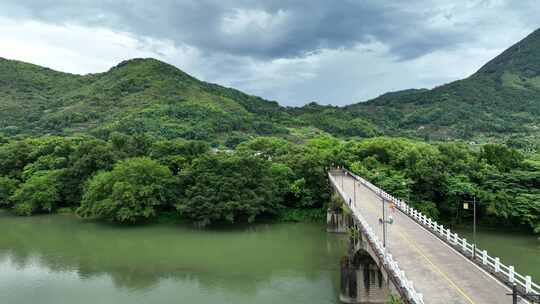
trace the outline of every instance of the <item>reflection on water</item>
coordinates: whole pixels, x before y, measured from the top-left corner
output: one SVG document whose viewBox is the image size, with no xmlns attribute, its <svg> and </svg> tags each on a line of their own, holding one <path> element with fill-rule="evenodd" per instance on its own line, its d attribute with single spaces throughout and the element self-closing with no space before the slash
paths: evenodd
<svg viewBox="0 0 540 304">
<path fill-rule="evenodd" d="M 339 259 L 346 247 L 344 238 L 326 233 L 324 226 L 315 224 L 267 224 L 224 230 L 197 230 L 186 227 L 158 225 L 139 227 L 122 227 L 90 222 L 83 222 L 71 216 L 62 215 L 21 218 L 0 213 L 0 299 L 0 303 L 82 303 L 314 303 L 338 303 Z"/>
</svg>

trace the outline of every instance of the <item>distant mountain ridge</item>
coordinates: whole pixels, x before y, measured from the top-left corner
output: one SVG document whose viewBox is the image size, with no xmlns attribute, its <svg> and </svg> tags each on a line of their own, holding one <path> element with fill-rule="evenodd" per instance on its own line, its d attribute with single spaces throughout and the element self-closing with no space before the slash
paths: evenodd
<svg viewBox="0 0 540 304">
<path fill-rule="evenodd" d="M 299 108 L 283 107 L 279 104 L 229 88 L 201 81 L 168 64 L 152 59 L 136 59 L 125 61 L 106 72 L 81 76 L 59 72 L 27 63 L 0 58 L 0 132 L 9 135 L 31 135 L 88 133 L 98 136 L 105 136 L 114 131 L 129 133 L 148 133 L 169 138 L 179 137 L 234 144 L 251 136 L 270 135 L 299 139 L 309 133 L 319 134 L 324 132 L 347 137 L 366 137 L 381 135 L 418 137 L 435 140 L 463 139 L 470 140 L 484 140 L 490 138 L 535 140 L 539 138 L 540 128 L 540 30 L 537 30 L 486 64 L 470 77 L 428 90 L 408 90 L 386 93 L 372 100 L 343 107 L 323 106 L 312 103 Z"/>
<path fill-rule="evenodd" d="M 382 129 L 384 133 L 423 137 L 442 140 L 455 138 L 468 139 L 480 139 L 488 137 L 501 137 L 524 136 L 538 139 L 540 131 L 540 28 L 486 64 L 477 72 L 468 78 L 437 87 L 431 90 L 408 90 L 386 94 L 364 103 L 360 103 L 344 107 L 338 115 L 354 117 L 362 117 L 369 120 Z"/>
</svg>

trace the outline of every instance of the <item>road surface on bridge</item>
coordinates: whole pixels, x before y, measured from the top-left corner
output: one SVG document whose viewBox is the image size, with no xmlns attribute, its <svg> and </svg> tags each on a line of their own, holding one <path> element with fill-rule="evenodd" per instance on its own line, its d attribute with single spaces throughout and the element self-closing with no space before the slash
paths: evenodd
<svg viewBox="0 0 540 304">
<path fill-rule="evenodd" d="M 410 280 L 414 283 L 415 289 L 423 295 L 425 303 L 436 304 L 507 304 L 512 303 L 512 297 L 505 294 L 510 293 L 510 289 L 432 234 L 406 215 L 396 209 L 393 211 L 387 206 L 387 214 L 393 217 L 394 223 L 389 225 L 387 245 L 389 251 Z M 350 197 L 354 199 L 354 188 L 356 192 L 356 202 L 355 207 L 363 216 L 382 242 L 383 239 L 383 226 L 379 221 L 382 217 L 382 199 L 371 190 L 355 180 L 349 175 L 344 175 L 338 172 L 331 173 L 338 184 Z"/>
</svg>

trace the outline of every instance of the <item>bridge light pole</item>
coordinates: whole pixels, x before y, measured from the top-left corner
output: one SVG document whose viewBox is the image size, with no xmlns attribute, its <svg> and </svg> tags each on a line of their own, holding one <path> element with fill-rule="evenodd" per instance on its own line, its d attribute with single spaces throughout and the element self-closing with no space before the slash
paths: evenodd
<svg viewBox="0 0 540 304">
<path fill-rule="evenodd" d="M 383 224 L 383 243 L 385 249 L 387 246 L 387 230 L 386 211 L 386 202 L 384 198 L 383 198 L 382 202 Z"/>
<path fill-rule="evenodd" d="M 520 294 L 517 288 L 517 285 L 514 283 L 512 286 L 512 292 L 510 293 L 506 293 L 506 295 L 512 296 L 512 304 L 516 304 L 521 303 L 519 300 L 519 296 Z M 534 303 L 540 303 L 540 294 L 532 293 L 523 293 L 520 295 L 527 297 L 532 298 Z"/>
<path fill-rule="evenodd" d="M 379 223 L 383 224 L 383 246 L 386 250 L 387 246 L 387 233 L 388 229 L 387 225 L 393 223 L 393 219 L 392 216 L 388 216 L 388 220 L 387 218 L 386 211 L 386 201 L 383 197 L 382 199 L 382 218 L 379 219 Z"/>
<path fill-rule="evenodd" d="M 512 293 L 509 293 L 505 294 L 508 295 L 512 296 L 512 303 L 514 304 L 518 304 L 518 294 L 516 284 L 513 284 L 512 289 Z"/>
<path fill-rule="evenodd" d="M 476 199 L 474 195 L 473 194 L 473 199 L 472 201 L 465 201 L 463 207 L 465 210 L 469 209 L 469 205 L 467 205 L 471 202 L 473 203 L 473 250 L 472 257 L 474 261 L 476 254 Z"/>
<path fill-rule="evenodd" d="M 353 191 L 354 203 L 355 208 L 356 206 L 356 180 L 357 179 L 353 178 Z"/>
</svg>

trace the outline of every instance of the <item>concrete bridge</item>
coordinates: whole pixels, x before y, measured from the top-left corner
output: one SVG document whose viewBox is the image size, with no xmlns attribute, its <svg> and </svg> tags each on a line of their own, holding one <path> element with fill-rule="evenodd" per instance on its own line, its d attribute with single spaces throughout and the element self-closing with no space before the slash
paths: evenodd
<svg viewBox="0 0 540 304">
<path fill-rule="evenodd" d="M 391 294 L 398 296 L 406 303 L 479 304 L 540 303 L 540 286 L 532 281 L 531 276 L 524 276 L 515 272 L 513 267 L 504 265 L 500 259 L 491 257 L 488 253 L 412 208 L 404 202 L 389 195 L 366 180 L 343 169 L 339 169 L 328 172 L 330 182 L 335 192 L 346 205 L 345 212 L 330 210 L 328 214 L 329 231 L 350 233 L 350 250 L 341 260 L 341 301 L 347 303 L 386 303 Z"/>
</svg>

